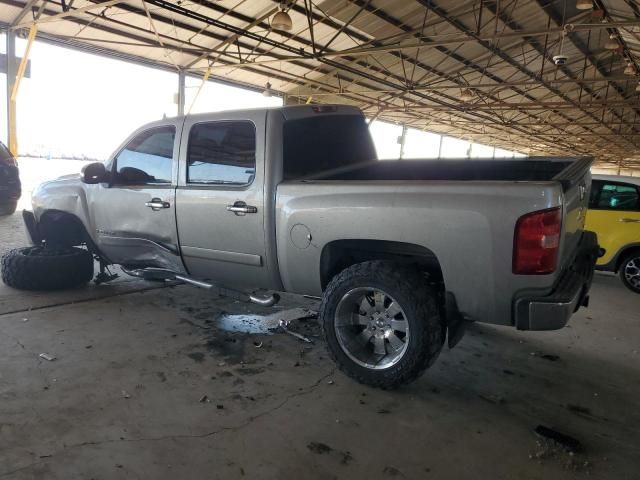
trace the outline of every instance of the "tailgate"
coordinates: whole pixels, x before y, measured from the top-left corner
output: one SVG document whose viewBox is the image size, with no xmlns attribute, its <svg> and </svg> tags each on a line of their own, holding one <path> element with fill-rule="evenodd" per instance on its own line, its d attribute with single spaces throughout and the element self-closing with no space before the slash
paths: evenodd
<svg viewBox="0 0 640 480">
<path fill-rule="evenodd" d="M 593 158 L 587 157 L 575 161 L 552 179 L 562 184 L 563 194 L 563 236 L 561 240 L 561 251 L 560 266 L 564 268 L 574 257 L 583 232 L 591 185 L 591 176 L 590 169 Z"/>
</svg>

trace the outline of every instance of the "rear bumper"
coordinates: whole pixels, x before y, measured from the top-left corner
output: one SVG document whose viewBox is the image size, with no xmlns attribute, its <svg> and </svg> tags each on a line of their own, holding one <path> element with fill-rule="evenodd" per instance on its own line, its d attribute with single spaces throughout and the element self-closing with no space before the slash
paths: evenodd
<svg viewBox="0 0 640 480">
<path fill-rule="evenodd" d="M 595 263 L 599 253 L 596 234 L 585 230 L 573 263 L 563 274 L 556 283 L 551 293 L 544 296 L 532 296 L 526 295 L 515 299 L 515 326 L 521 330 L 552 330 L 559 329 L 565 326 L 570 318 L 580 307 L 588 305 L 588 295 L 593 277 Z"/>
</svg>

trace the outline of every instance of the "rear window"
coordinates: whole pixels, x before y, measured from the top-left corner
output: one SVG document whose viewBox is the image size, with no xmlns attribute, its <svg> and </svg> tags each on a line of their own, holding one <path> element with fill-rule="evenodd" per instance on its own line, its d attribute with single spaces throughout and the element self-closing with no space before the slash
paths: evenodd
<svg viewBox="0 0 640 480">
<path fill-rule="evenodd" d="M 203 123 L 193 125 L 189 137 L 187 169 L 187 181 L 191 183 L 212 184 L 246 185 L 251 183 L 255 177 L 256 159 L 256 133 L 254 124 L 247 121 L 223 121 L 219 122 Z"/>
<path fill-rule="evenodd" d="M 283 168 L 285 181 L 318 174 L 338 168 L 375 160 L 376 154 L 364 117 L 357 115 L 333 115 L 306 118 L 286 121 L 284 125 L 283 138 Z"/>
</svg>

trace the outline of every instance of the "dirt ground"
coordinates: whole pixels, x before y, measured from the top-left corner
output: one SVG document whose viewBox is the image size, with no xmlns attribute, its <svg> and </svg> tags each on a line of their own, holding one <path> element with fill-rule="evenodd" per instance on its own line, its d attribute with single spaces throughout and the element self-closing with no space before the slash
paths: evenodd
<svg viewBox="0 0 640 480">
<path fill-rule="evenodd" d="M 290 308 L 316 308 L 316 301 L 287 295 L 277 308 L 261 308 L 214 297 L 185 285 L 164 287 L 129 279 L 67 292 L 40 294 L 18 292 L 0 284 L 0 479 L 216 479 L 251 478 L 544 479 L 585 478 L 638 479 L 640 470 L 640 297 L 625 290 L 615 276 L 596 275 L 590 308 L 577 313 L 567 328 L 554 332 L 519 332 L 509 328 L 473 324 L 457 348 L 444 350 L 435 365 L 416 383 L 396 391 L 379 391 L 359 385 L 335 370 L 324 349 L 314 318 L 293 323 L 291 328 L 313 339 L 312 346 L 280 331 L 266 332 L 258 327 Z M 578 439 L 582 448 L 572 454 L 536 435 L 539 424 Z M 19 216 L 0 219 L 1 250 L 23 243 Z M 57 357 L 51 362 L 39 356 L 42 352 Z"/>
</svg>

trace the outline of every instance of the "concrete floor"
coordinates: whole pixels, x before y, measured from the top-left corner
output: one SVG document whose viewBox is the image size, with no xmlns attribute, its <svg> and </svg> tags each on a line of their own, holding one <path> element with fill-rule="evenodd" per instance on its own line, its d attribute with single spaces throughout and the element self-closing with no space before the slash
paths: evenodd
<svg viewBox="0 0 640 480">
<path fill-rule="evenodd" d="M 540 479 L 585 478 L 638 479 L 640 470 L 640 315 L 640 297 L 625 290 L 615 277 L 597 275 L 593 289 L 591 307 L 576 314 L 567 328 L 556 332 L 526 332 L 475 324 L 455 350 L 444 350 L 436 364 L 416 383 L 391 393 L 361 386 L 335 370 L 327 357 L 314 320 L 299 322 L 293 327 L 316 341 L 311 347 L 286 334 L 250 334 L 225 330 L 230 315 L 240 315 L 240 328 L 254 327 L 256 318 L 290 307 L 314 307 L 314 301 L 286 295 L 278 309 L 258 308 L 211 297 L 188 286 L 158 288 L 135 280 L 59 293 L 29 294 L 0 285 L 0 479 L 68 479 L 283 478 Z M 572 456 L 541 443 L 533 430 L 542 424 L 579 439 L 585 451 Z M 1 250 L 23 241 L 16 217 L 0 218 Z M 39 358 L 40 352 L 57 356 L 55 362 Z"/>
</svg>

